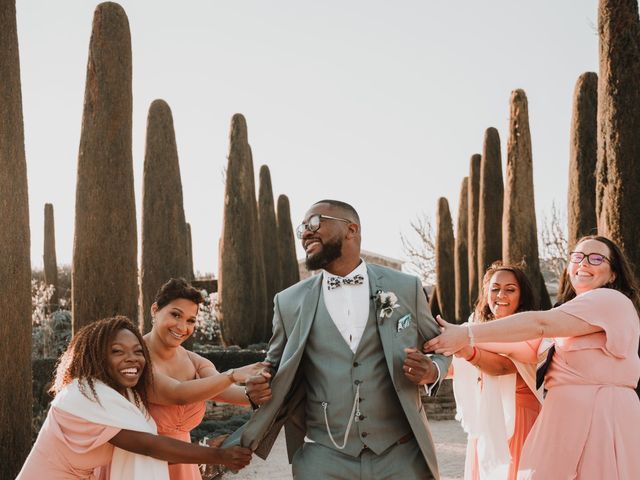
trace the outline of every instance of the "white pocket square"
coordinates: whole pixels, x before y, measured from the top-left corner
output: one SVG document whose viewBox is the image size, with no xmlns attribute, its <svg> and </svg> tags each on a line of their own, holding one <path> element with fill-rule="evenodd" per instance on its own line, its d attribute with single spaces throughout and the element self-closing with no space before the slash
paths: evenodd
<svg viewBox="0 0 640 480">
<path fill-rule="evenodd" d="M 411 322 L 411 314 L 407 314 L 398 320 L 397 325 L 397 332 L 399 332 L 405 329 L 410 326 Z"/>
</svg>

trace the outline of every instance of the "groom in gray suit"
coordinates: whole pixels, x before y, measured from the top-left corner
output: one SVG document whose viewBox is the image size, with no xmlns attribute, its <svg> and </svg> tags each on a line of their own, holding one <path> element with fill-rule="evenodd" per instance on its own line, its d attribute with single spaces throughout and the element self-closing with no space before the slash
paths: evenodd
<svg viewBox="0 0 640 480">
<path fill-rule="evenodd" d="M 433 395 L 447 370 L 450 358 L 422 354 L 420 348 L 424 341 L 439 335 L 439 330 L 428 310 L 425 296 L 418 278 L 388 268 L 366 263 L 360 257 L 361 229 L 357 211 L 347 203 L 323 199 L 309 209 L 297 231 L 306 253 L 306 265 L 309 270 L 322 269 L 322 273 L 300 282 L 277 294 L 274 300 L 273 334 L 266 357 L 274 369 L 247 381 L 247 395 L 258 408 L 251 419 L 225 443 L 240 443 L 266 458 L 283 424 L 294 479 L 439 479 L 434 447 L 420 395 L 421 388 Z"/>
</svg>

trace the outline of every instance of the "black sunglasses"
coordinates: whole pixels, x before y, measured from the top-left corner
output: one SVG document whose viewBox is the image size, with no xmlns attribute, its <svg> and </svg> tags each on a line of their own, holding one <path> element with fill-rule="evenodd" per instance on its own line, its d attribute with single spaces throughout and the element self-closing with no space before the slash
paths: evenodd
<svg viewBox="0 0 640 480">
<path fill-rule="evenodd" d="M 296 229 L 296 235 L 301 240 L 305 231 L 316 232 L 320 228 L 322 220 L 335 220 L 347 223 L 348 224 L 353 223 L 352 221 L 344 218 L 335 217 L 331 216 L 318 214 L 313 214 L 306 222 L 302 222 Z"/>
</svg>

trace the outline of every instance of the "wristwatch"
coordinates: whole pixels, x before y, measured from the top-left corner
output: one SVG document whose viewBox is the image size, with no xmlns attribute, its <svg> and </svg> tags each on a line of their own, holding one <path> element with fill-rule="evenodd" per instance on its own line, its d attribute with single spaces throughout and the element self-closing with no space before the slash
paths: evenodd
<svg viewBox="0 0 640 480">
<path fill-rule="evenodd" d="M 236 384 L 236 381 L 234 377 L 234 369 L 232 368 L 224 372 L 224 375 L 226 375 L 232 383 Z"/>
</svg>

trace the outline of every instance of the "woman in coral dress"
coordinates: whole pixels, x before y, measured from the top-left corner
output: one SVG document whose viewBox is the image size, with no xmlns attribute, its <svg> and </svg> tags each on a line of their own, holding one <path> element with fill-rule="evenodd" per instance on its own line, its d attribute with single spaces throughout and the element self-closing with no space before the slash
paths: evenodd
<svg viewBox="0 0 640 480">
<path fill-rule="evenodd" d="M 213 399 L 239 405 L 250 405 L 242 387 L 235 385 L 244 383 L 248 377 L 258 374 L 266 364 L 257 363 L 219 373 L 210 361 L 193 352 L 187 350 L 180 345 L 193 334 L 199 305 L 203 301 L 200 292 L 182 279 L 171 279 L 161 287 L 151 308 L 153 323 L 152 330 L 143 337 L 150 352 L 153 365 L 155 387 L 150 396 L 149 412 L 156 422 L 159 434 L 186 442 L 191 442 L 190 431 L 201 423 L 206 409 L 205 400 Z M 201 475 L 197 465 L 191 464 L 174 464 L 169 466 L 170 480 L 201 480 Z"/>
<path fill-rule="evenodd" d="M 115 317 L 94 322 L 78 331 L 60 360 L 53 389 L 56 395 L 34 445 L 18 476 L 17 480 L 94 480 L 100 478 L 148 480 L 167 480 L 169 476 L 167 462 L 180 462 L 225 464 L 233 468 L 241 468 L 249 463 L 252 451 L 203 447 L 157 436 L 155 423 L 147 413 L 147 393 L 152 384 L 148 352 L 136 327 L 126 317 Z"/>
<path fill-rule="evenodd" d="M 457 408 L 457 417 L 468 435 L 467 451 L 465 465 L 465 480 L 503 479 L 516 479 L 522 446 L 537 417 L 541 407 L 542 392 L 535 389 L 536 363 L 521 362 L 509 356 L 512 348 L 505 348 L 505 344 L 497 344 L 493 349 L 467 346 L 456 352 L 452 365 L 453 373 L 453 387 Z M 483 287 L 475 310 L 468 322 L 476 324 L 505 317 L 519 311 L 537 310 L 537 305 L 531 285 L 524 272 L 519 266 L 502 264 L 497 262 L 488 269 L 483 278 Z M 538 346 L 523 341 L 521 345 L 509 345 L 513 348 L 536 350 Z"/>
<path fill-rule="evenodd" d="M 555 338 L 555 351 L 545 378 L 545 385 L 548 391 L 542 410 L 524 445 L 519 467 L 519 479 L 538 479 L 623 480 L 640 478 L 640 456 L 637 451 L 640 440 L 640 402 L 635 391 L 640 375 L 640 360 L 638 353 L 640 329 L 638 285 L 621 250 L 609 239 L 599 236 L 589 236 L 580 240 L 571 254 L 565 273 L 565 281 L 559 296 L 560 306 L 545 312 L 523 312 L 501 320 L 468 327 L 451 325 L 439 319 L 444 333 L 424 345 L 426 349 L 444 353 L 454 352 L 473 342 L 519 341 L 542 337 Z"/>
</svg>

